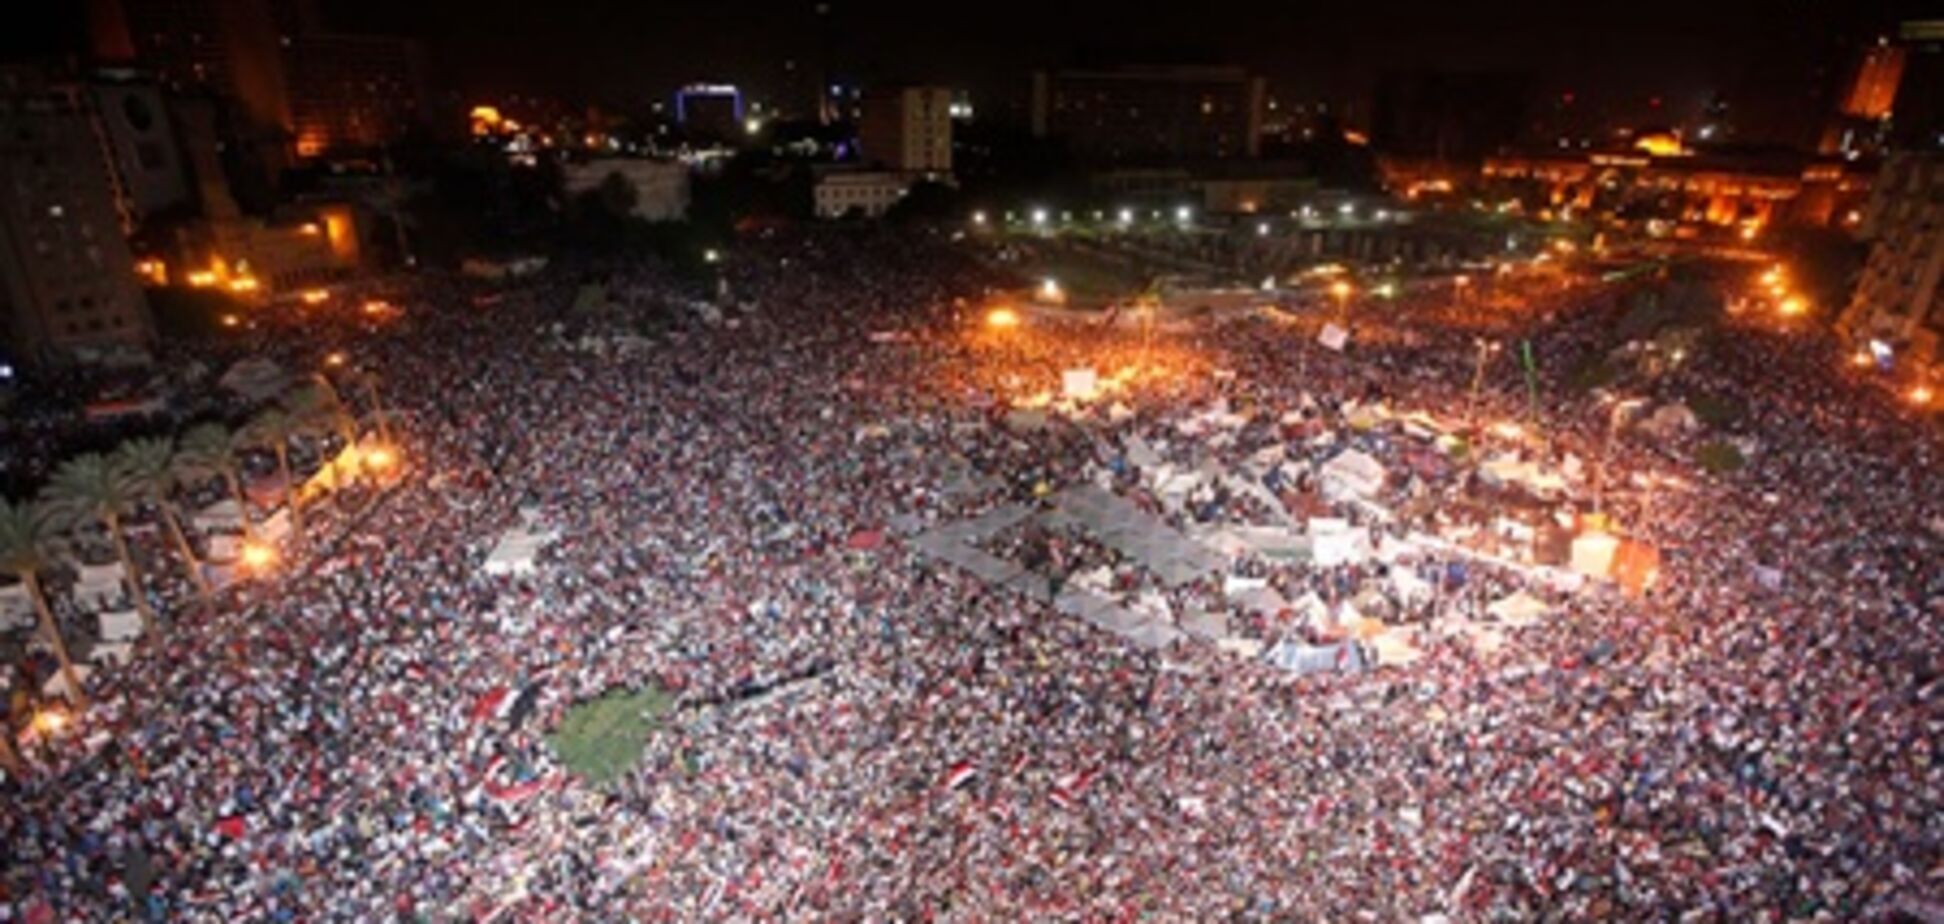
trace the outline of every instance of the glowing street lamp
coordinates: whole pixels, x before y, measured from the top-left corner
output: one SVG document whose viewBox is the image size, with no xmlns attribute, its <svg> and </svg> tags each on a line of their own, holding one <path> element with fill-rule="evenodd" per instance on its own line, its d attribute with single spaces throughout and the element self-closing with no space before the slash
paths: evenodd
<svg viewBox="0 0 1944 924">
<path fill-rule="evenodd" d="M 50 736 L 62 730 L 67 725 L 68 717 L 63 711 L 55 708 L 46 708 L 35 714 L 33 722 L 36 729 L 43 737 Z"/>
<path fill-rule="evenodd" d="M 1039 291 L 1041 298 L 1050 301 L 1058 301 L 1063 295 L 1061 288 L 1055 279 L 1049 277 L 1042 281 Z"/>
<path fill-rule="evenodd" d="M 1175 217 L 1178 222 L 1185 224 L 1191 220 L 1192 216 L 1192 211 L 1189 206 L 1178 206 L 1175 212 Z"/>
<path fill-rule="evenodd" d="M 262 542 L 253 540 L 245 543 L 242 548 L 240 558 L 244 567 L 255 572 L 267 571 L 275 565 L 278 556 L 274 547 Z"/>
<path fill-rule="evenodd" d="M 704 251 L 703 256 L 705 263 L 712 264 L 718 263 L 721 258 L 720 252 L 714 248 L 709 248 Z"/>
<path fill-rule="evenodd" d="M 1049 217 L 1048 211 L 1043 208 L 1034 208 L 1031 213 L 1031 223 L 1036 227 L 1043 227 L 1047 224 Z"/>
<path fill-rule="evenodd" d="M 382 473 L 393 469 L 398 461 L 396 455 L 390 448 L 381 445 L 368 452 L 364 457 L 366 464 L 374 470 Z"/>
<path fill-rule="evenodd" d="M 1872 362 L 1872 358 L 1870 354 L 1867 350 L 1858 350 L 1851 354 L 1850 363 L 1851 365 L 1858 368 L 1866 368 L 1870 366 Z"/>
<path fill-rule="evenodd" d="M 1909 390 L 1908 396 L 1909 402 L 1918 407 L 1928 407 L 1935 398 L 1934 389 L 1929 385 L 1920 383 Z"/>
<path fill-rule="evenodd" d="M 1123 227 L 1131 225 L 1134 219 L 1134 214 L 1132 209 L 1126 208 L 1121 208 L 1118 213 L 1118 221 Z"/>
<path fill-rule="evenodd" d="M 974 211 L 971 216 L 973 224 L 981 227 L 987 225 L 987 217 L 985 211 Z"/>
<path fill-rule="evenodd" d="M 341 351 L 334 351 L 325 356 L 325 365 L 332 368 L 342 367 L 346 361 L 346 355 Z"/>
<path fill-rule="evenodd" d="M 989 328 L 998 329 L 1008 329 L 1017 327 L 1020 323 L 1020 316 L 1010 308 L 1001 307 L 993 309 L 986 314 L 985 323 Z"/>
<path fill-rule="evenodd" d="M 1786 317 L 1792 317 L 1804 314 L 1807 309 L 1807 303 L 1800 296 L 1789 296 L 1782 299 L 1778 306 L 1779 313 Z"/>
</svg>

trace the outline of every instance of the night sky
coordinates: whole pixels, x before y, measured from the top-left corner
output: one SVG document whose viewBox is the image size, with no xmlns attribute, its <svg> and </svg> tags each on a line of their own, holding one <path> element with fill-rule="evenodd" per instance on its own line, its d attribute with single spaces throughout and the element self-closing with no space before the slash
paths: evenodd
<svg viewBox="0 0 1944 924">
<path fill-rule="evenodd" d="M 831 0 L 832 59 L 838 76 L 854 80 L 926 80 L 970 88 L 983 113 L 1000 117 L 1023 100 L 1028 70 L 1088 57 L 1236 62 L 1268 77 L 1280 99 L 1322 98 L 1337 104 L 1365 100 L 1378 73 L 1404 67 L 1530 71 L 1542 89 L 1615 104 L 1662 96 L 1671 111 L 1699 108 L 1713 92 L 1726 95 L 1756 124 L 1799 117 L 1859 42 L 1927 6 L 1910 0 L 1647 0 L 1625 3 L 1304 2 L 1066 2 L 995 0 L 973 4 Z M 478 97 L 524 91 L 626 107 L 660 96 L 677 83 L 706 79 L 744 83 L 760 98 L 790 92 L 783 61 L 814 67 L 819 43 L 813 0 L 770 2 L 741 0 L 317 0 L 326 25 L 340 30 L 399 33 L 424 40 L 439 84 Z M 8 49 L 61 43 L 74 30 L 57 13 L 45 28 L 13 30 Z M 64 0 L 75 21 L 81 0 Z"/>
</svg>

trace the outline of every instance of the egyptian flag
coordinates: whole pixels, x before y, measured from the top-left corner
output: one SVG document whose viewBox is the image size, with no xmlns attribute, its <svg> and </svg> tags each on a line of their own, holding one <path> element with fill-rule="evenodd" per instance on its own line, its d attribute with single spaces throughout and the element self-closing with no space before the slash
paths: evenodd
<svg viewBox="0 0 1944 924">
<path fill-rule="evenodd" d="M 1062 808 L 1071 808 L 1072 804 L 1080 800 L 1098 775 L 1098 769 L 1065 774 L 1055 780 L 1053 790 L 1050 797 L 1053 802 Z"/>
<path fill-rule="evenodd" d="M 941 779 L 940 784 L 941 788 L 947 791 L 957 790 L 971 782 L 979 773 L 978 769 L 969 761 L 961 761 L 950 768 Z"/>
</svg>

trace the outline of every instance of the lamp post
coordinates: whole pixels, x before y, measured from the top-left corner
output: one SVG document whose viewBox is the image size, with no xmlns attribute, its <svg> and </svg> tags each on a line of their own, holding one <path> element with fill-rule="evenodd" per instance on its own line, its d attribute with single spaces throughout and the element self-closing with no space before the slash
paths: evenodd
<svg viewBox="0 0 1944 924">
<path fill-rule="evenodd" d="M 1612 400 L 1612 406 L 1600 456 L 1595 469 L 1595 488 L 1594 509 L 1596 514 L 1604 512 L 1604 493 L 1606 481 L 1605 473 L 1618 427 L 1625 413 L 1644 403 L 1644 399 L 1608 399 L 1602 400 Z"/>
<path fill-rule="evenodd" d="M 1488 356 L 1495 354 L 1501 349 L 1501 345 L 1496 341 L 1480 338 L 1475 340 L 1476 350 L 1475 372 L 1470 391 L 1467 412 L 1467 420 L 1475 426 L 1476 422 L 1476 409 L 1480 393 L 1485 366 Z"/>
</svg>

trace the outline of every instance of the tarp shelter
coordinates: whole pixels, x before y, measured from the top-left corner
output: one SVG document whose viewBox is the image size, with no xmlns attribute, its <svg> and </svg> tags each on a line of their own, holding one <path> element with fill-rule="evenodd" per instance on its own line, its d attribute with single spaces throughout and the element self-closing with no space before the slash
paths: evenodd
<svg viewBox="0 0 1944 924">
<path fill-rule="evenodd" d="M 551 531 L 534 531 L 524 528 L 516 528 L 506 532 L 489 554 L 484 566 L 485 573 L 498 575 L 527 574 L 535 570 L 538 553 L 547 544 L 557 538 L 557 534 Z"/>
<path fill-rule="evenodd" d="M 1551 606 L 1522 589 L 1491 604 L 1487 609 L 1488 614 L 1503 624 L 1515 628 L 1534 624 L 1551 612 Z"/>
<path fill-rule="evenodd" d="M 1605 578 L 1609 576 L 1621 541 L 1610 534 L 1589 532 L 1574 539 L 1570 559 L 1570 567 L 1575 572 L 1592 577 Z"/>
<path fill-rule="evenodd" d="M 1331 567 L 1341 564 L 1364 561 L 1370 557 L 1371 552 L 1367 527 L 1350 527 L 1348 521 L 1330 518 L 1310 518 L 1309 525 L 1312 557 L 1318 567 Z"/>
<path fill-rule="evenodd" d="M 1661 557 L 1655 547 L 1632 540 L 1622 542 L 1617 550 L 1612 563 L 1611 575 L 1625 593 L 1638 597 L 1657 580 Z"/>
<path fill-rule="evenodd" d="M 874 551 L 883 547 L 885 543 L 885 533 L 881 530 L 861 530 L 852 534 L 846 542 L 846 548 L 855 551 Z"/>
<path fill-rule="evenodd" d="M 1308 645 L 1286 639 L 1273 646 L 1263 657 L 1271 665 L 1299 676 L 1317 673 L 1362 671 L 1368 666 L 1363 652 L 1355 643 L 1341 642 L 1324 645 Z"/>
<path fill-rule="evenodd" d="M 1408 664 L 1419 660 L 1423 655 L 1417 646 L 1411 641 L 1409 632 L 1396 629 L 1391 629 L 1370 638 L 1370 649 L 1377 665 Z"/>
<path fill-rule="evenodd" d="M 99 633 L 102 640 L 111 642 L 133 640 L 142 634 L 142 624 L 140 616 L 135 610 L 120 612 L 104 612 L 99 614 Z"/>
<path fill-rule="evenodd" d="M 8 631 L 33 625 L 38 620 L 31 596 L 25 584 L 15 583 L 0 587 L 0 631 Z"/>
<path fill-rule="evenodd" d="M 1062 370 L 1062 393 L 1065 398 L 1077 401 L 1085 401 L 1092 400 L 1098 392 L 1098 375 L 1095 369 L 1090 367 Z"/>
<path fill-rule="evenodd" d="M 1323 491 L 1326 497 L 1332 500 L 1357 499 L 1370 499 L 1382 489 L 1386 475 L 1385 468 L 1371 456 L 1359 450 L 1347 449 L 1324 464 L 1321 471 Z"/>
<path fill-rule="evenodd" d="M 227 498 L 210 505 L 197 512 L 192 518 L 195 525 L 202 530 L 241 528 L 242 522 L 242 511 L 238 503 L 232 498 Z"/>
<path fill-rule="evenodd" d="M 79 565 L 77 579 L 72 595 L 76 603 L 96 609 L 110 601 L 118 600 L 124 595 L 123 574 L 122 566 L 118 562 L 101 565 Z"/>
<path fill-rule="evenodd" d="M 1324 347 L 1333 351 L 1342 352 L 1347 345 L 1349 338 L 1349 332 L 1344 328 L 1330 321 L 1324 325 L 1318 336 L 1317 342 Z"/>
</svg>

